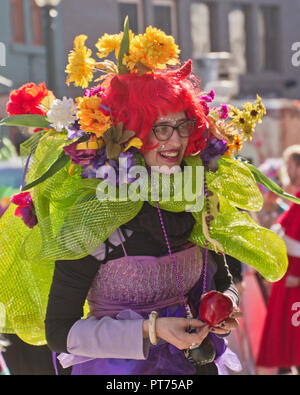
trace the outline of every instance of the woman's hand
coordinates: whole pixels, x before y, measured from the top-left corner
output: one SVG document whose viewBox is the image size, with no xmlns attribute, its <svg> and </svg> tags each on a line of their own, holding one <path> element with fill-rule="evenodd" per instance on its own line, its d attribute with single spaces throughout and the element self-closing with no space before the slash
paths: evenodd
<svg viewBox="0 0 300 395">
<path fill-rule="evenodd" d="M 235 308 L 234 309 L 229 318 L 216 327 L 210 329 L 212 333 L 219 335 L 224 335 L 229 334 L 230 331 L 238 327 L 239 323 L 238 324 L 238 319 L 242 317 L 242 314 L 239 309 Z"/>
<path fill-rule="evenodd" d="M 178 349 L 183 350 L 188 348 L 194 343 L 200 345 L 210 332 L 210 328 L 208 324 L 196 319 L 192 319 L 171 317 L 164 317 L 156 319 L 156 331 L 157 337 L 162 339 L 178 348 Z M 144 338 L 148 337 L 148 320 L 144 320 L 143 324 Z M 191 328 L 195 329 L 195 333 L 189 333 L 187 329 Z"/>
</svg>

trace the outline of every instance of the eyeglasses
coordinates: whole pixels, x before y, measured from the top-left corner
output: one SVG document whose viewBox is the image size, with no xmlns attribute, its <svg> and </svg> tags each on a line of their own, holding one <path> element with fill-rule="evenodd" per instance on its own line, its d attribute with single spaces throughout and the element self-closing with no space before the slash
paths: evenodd
<svg viewBox="0 0 300 395">
<path fill-rule="evenodd" d="M 195 124 L 195 120 L 190 119 L 186 119 L 181 122 L 176 126 L 172 126 L 168 124 L 163 124 L 155 125 L 151 128 L 157 140 L 161 141 L 165 141 L 169 140 L 172 136 L 174 132 L 176 129 L 180 137 L 184 138 L 189 137 L 192 133 L 194 129 Z"/>
</svg>

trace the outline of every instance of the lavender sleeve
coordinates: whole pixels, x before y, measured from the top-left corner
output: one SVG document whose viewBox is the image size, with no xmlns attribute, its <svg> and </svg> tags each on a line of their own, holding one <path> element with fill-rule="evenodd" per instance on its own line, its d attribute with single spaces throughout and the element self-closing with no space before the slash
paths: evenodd
<svg viewBox="0 0 300 395">
<path fill-rule="evenodd" d="M 143 339 L 143 329 L 142 327 L 143 319 L 118 320 L 105 316 L 98 321 L 94 316 L 87 319 L 78 320 L 71 328 L 67 337 L 67 350 L 70 354 L 93 358 L 111 358 L 132 359 L 143 360 L 147 358 L 149 350 L 149 339 Z"/>
<path fill-rule="evenodd" d="M 127 316 L 118 317 L 116 320 L 106 316 L 98 320 L 93 317 L 82 319 L 84 314 L 83 307 L 93 279 L 99 268 L 100 262 L 92 256 L 88 256 L 79 260 L 67 261 L 56 261 L 52 285 L 50 290 L 45 323 L 46 337 L 49 348 L 57 353 L 67 353 L 100 358 L 111 358 L 146 359 L 148 354 L 148 340 L 143 340 L 142 317 L 133 312 Z"/>
</svg>

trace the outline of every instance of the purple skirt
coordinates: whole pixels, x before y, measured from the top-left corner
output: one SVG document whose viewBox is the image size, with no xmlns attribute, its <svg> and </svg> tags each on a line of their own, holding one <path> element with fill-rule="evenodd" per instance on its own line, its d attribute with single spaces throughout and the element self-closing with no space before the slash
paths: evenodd
<svg viewBox="0 0 300 395">
<path fill-rule="evenodd" d="M 120 359 L 112 358 L 102 358 L 92 359 L 82 363 L 75 364 L 72 368 L 72 375 L 194 375 L 196 371 L 194 367 L 184 355 L 184 351 L 178 349 L 172 345 L 160 339 L 156 346 L 151 345 L 147 360 Z M 185 317 L 185 308 L 181 305 L 177 305 L 175 309 L 168 308 L 162 309 L 159 313 L 159 317 Z M 226 349 L 226 344 L 224 339 L 219 338 L 213 334 L 209 335 L 215 344 L 216 352 L 216 358 L 222 357 Z"/>
</svg>

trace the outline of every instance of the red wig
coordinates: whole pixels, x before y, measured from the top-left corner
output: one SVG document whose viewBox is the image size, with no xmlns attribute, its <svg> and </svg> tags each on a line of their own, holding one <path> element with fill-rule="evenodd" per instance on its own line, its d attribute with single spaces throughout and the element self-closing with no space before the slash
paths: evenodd
<svg viewBox="0 0 300 395">
<path fill-rule="evenodd" d="M 190 119 L 195 119 L 195 127 L 186 149 L 185 156 L 195 153 L 204 148 L 206 143 L 204 136 L 207 122 L 203 107 L 199 101 L 200 91 L 199 84 L 186 78 L 191 74 L 191 61 L 189 61 L 180 69 L 163 72 L 156 72 L 152 74 L 145 74 L 141 76 L 134 74 L 128 74 L 116 76 L 112 79 L 109 87 L 102 96 L 102 104 L 110 109 L 114 123 L 122 122 L 126 129 L 135 131 L 137 136 L 143 141 L 143 151 L 151 148 L 147 144 L 147 139 L 153 125 L 161 114 L 165 115 L 169 112 L 174 113 L 184 111 Z"/>
</svg>

